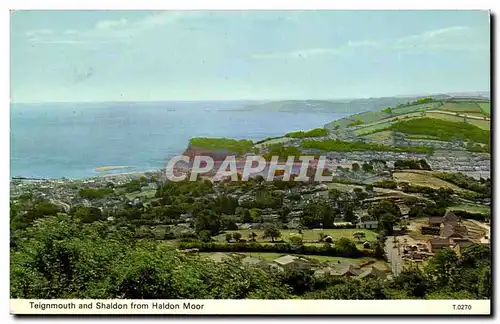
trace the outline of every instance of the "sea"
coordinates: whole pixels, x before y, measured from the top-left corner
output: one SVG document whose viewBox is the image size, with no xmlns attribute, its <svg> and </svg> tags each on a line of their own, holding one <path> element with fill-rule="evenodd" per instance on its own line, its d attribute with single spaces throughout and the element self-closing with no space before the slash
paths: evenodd
<svg viewBox="0 0 500 324">
<path fill-rule="evenodd" d="M 79 179 L 120 172 L 139 172 L 163 168 L 170 157 L 182 153 L 186 148 L 191 137 L 222 137 L 257 140 L 282 135 L 291 131 L 306 130 L 322 126 L 329 122 L 347 116 L 341 113 L 296 111 L 292 112 L 245 110 L 244 107 L 255 102 L 239 101 L 169 102 L 103 103 L 49 103 L 11 104 L 10 177 L 15 177 Z M 131 168 L 97 173 L 96 168 L 105 166 L 126 166 Z"/>
</svg>

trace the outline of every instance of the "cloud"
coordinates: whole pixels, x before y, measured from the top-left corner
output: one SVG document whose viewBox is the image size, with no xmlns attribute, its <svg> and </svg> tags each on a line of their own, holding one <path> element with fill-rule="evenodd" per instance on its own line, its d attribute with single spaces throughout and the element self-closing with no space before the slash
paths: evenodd
<svg viewBox="0 0 500 324">
<path fill-rule="evenodd" d="M 287 52 L 270 53 L 254 54 L 250 55 L 251 58 L 256 59 L 295 59 L 306 58 L 315 56 L 326 55 L 336 54 L 339 50 L 332 48 L 313 48 L 311 49 L 306 49 Z"/>
<path fill-rule="evenodd" d="M 401 38 L 392 43 L 388 44 L 389 49 L 401 51 L 426 51 L 449 50 L 456 51 L 476 49 L 488 44 L 484 43 L 482 44 L 471 34 L 472 28 L 465 26 L 453 26 L 449 27 L 427 31 L 422 33 Z"/>
<path fill-rule="evenodd" d="M 57 33 L 51 30 L 43 29 L 30 31 L 26 33 L 29 42 L 43 44 L 54 44 L 77 45 L 93 43 L 100 43 L 119 42 L 128 43 L 132 38 L 137 37 L 146 32 L 164 26 L 171 25 L 184 20 L 191 19 L 195 19 L 201 17 L 205 13 L 198 11 L 165 11 L 152 14 L 143 18 L 134 20 L 128 20 L 124 18 L 112 20 L 103 20 L 96 22 L 94 26 L 85 30 L 78 30 L 70 29 Z"/>
<path fill-rule="evenodd" d="M 125 19 L 121 19 L 119 20 L 103 20 L 98 22 L 95 26 L 96 29 L 99 30 L 107 30 L 115 28 L 122 28 L 127 26 L 128 25 L 128 21 Z"/>
<path fill-rule="evenodd" d="M 253 54 L 248 57 L 254 59 L 301 59 L 320 56 L 345 54 L 353 51 L 370 49 L 371 50 L 407 52 L 457 51 L 467 51 L 484 49 L 488 48 L 489 43 L 475 37 L 473 29 L 467 26 L 451 26 L 449 27 L 426 31 L 419 34 L 402 37 L 391 41 L 377 40 L 371 40 L 351 41 L 339 46 L 328 48 L 315 48 L 295 50 L 286 52 Z"/>
<path fill-rule="evenodd" d="M 251 58 L 256 59 L 302 59 L 312 57 L 320 56 L 339 55 L 351 49 L 357 48 L 368 47 L 375 47 L 379 45 L 377 42 L 371 41 L 350 41 L 343 45 L 335 47 L 329 48 L 315 48 L 296 50 L 287 52 L 254 54 L 250 55 Z"/>
<path fill-rule="evenodd" d="M 26 36 L 29 37 L 34 37 L 42 35 L 50 35 L 54 33 L 53 30 L 49 29 L 40 29 L 38 30 L 31 30 L 26 32 Z"/>
</svg>

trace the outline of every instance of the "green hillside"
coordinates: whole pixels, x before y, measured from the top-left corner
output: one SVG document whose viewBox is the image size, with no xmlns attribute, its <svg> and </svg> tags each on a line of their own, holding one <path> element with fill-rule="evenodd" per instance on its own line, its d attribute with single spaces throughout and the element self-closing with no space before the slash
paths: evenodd
<svg viewBox="0 0 500 324">
<path fill-rule="evenodd" d="M 366 112 L 357 114 L 326 124 L 325 128 L 341 136 L 351 132 L 357 136 L 363 136 L 386 130 L 392 125 L 401 121 L 426 117 L 426 118 L 446 120 L 454 122 L 464 122 L 468 124 L 474 125 L 484 130 L 490 130 L 490 122 L 489 118 L 490 104 L 489 100 L 477 99 L 455 99 L 435 100 L 431 98 L 425 98 L 406 104 L 401 104 L 395 107 L 388 107 L 376 112 Z"/>
<path fill-rule="evenodd" d="M 432 136 L 440 140 L 447 141 L 461 139 L 486 144 L 488 144 L 490 140 L 490 132 L 470 124 L 462 122 L 454 122 L 431 118 L 420 118 L 416 119 L 413 119 L 396 123 L 390 126 L 391 130 L 407 134 Z"/>
</svg>

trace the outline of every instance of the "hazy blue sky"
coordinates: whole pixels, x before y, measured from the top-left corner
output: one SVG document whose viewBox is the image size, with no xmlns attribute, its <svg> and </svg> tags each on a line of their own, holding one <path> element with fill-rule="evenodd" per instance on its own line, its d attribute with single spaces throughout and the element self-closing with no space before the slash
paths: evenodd
<svg viewBox="0 0 500 324">
<path fill-rule="evenodd" d="M 214 12 L 202 11 L 159 12 L 146 11 L 25 11 L 14 13 L 11 18 L 11 93 L 13 102 L 52 101 L 70 101 L 250 99 L 328 99 L 481 90 L 489 90 L 490 57 L 488 13 L 483 11 L 223 11 Z"/>
</svg>

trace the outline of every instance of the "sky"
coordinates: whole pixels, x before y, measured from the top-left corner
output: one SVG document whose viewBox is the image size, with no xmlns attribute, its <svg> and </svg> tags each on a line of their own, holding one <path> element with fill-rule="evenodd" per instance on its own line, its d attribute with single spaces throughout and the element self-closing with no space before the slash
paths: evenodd
<svg viewBox="0 0 500 324">
<path fill-rule="evenodd" d="M 485 11 L 15 11 L 11 15 L 11 102 L 159 101 L 164 100 L 239 100 L 326 99 L 359 98 L 469 91 L 488 91 L 490 87 L 490 31 L 489 14 Z"/>
</svg>

